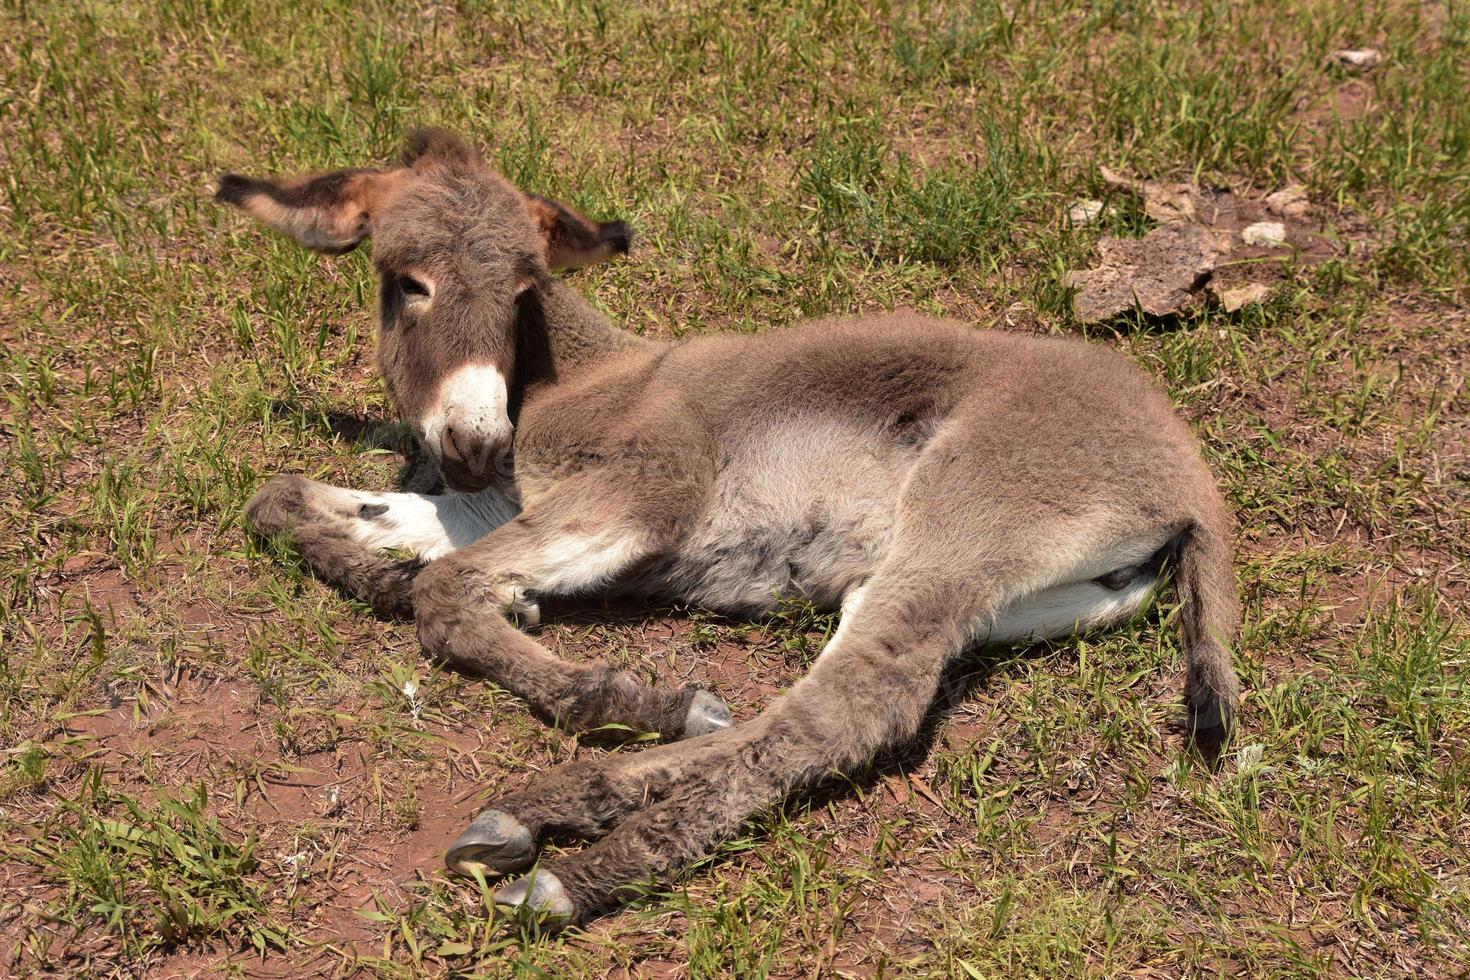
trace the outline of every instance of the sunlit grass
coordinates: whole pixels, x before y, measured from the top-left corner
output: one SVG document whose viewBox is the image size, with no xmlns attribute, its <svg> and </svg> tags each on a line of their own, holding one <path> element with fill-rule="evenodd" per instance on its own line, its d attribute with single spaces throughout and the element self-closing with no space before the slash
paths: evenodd
<svg viewBox="0 0 1470 980">
<path fill-rule="evenodd" d="M 1470 10 L 1464 3 L 1079 3 L 640 5 L 586 1 L 439 5 L 129 2 L 7 6 L 0 59 L 0 881 L 0 973 L 145 973 L 186 963 L 239 971 L 264 956 L 274 972 L 601 974 L 648 969 L 696 975 L 954 975 L 1463 973 L 1466 969 L 1467 541 L 1465 349 L 1470 342 Z M 261 480 L 282 469 L 372 488 L 399 479 L 401 439 L 372 371 L 372 282 L 366 249 L 338 260 L 315 257 L 211 205 L 208 180 L 222 171 L 286 173 L 388 160 L 407 128 L 428 122 L 471 133 L 513 181 L 636 227 L 630 259 L 575 274 L 575 286 L 632 329 L 662 335 L 772 329 L 804 317 L 905 305 L 997 327 L 1077 334 L 1065 283 L 1103 234 L 1141 235 L 1149 219 L 1103 186 L 1097 166 L 1260 193 L 1303 181 L 1335 256 L 1287 264 L 1273 300 L 1237 314 L 1087 329 L 1147 367 L 1193 420 L 1242 525 L 1244 730 L 1219 773 L 1181 753 L 1175 694 L 1181 666 L 1168 603 L 1127 628 L 1042 649 L 981 652 L 959 665 L 926 741 L 771 813 L 709 861 L 581 933 L 532 937 L 487 920 L 481 889 L 442 877 L 435 855 L 476 795 L 595 748 L 549 730 L 495 687 L 431 669 L 408 629 L 383 623 L 313 581 L 290 551 L 244 538 L 240 510 Z M 565 656 L 604 657 L 672 684 L 708 670 L 747 716 L 814 658 L 833 619 L 796 602 L 757 625 L 682 610 L 655 629 L 596 615 L 542 632 Z M 1381 47 L 1384 65 L 1359 76 L 1326 63 L 1336 47 Z M 1106 196 L 1110 208 L 1096 226 L 1070 227 L 1068 204 Z"/>
</svg>

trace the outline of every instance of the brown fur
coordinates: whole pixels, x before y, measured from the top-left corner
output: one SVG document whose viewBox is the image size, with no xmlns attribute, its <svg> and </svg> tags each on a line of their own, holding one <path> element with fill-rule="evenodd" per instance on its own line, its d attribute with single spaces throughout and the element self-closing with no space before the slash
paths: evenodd
<svg viewBox="0 0 1470 980">
<path fill-rule="evenodd" d="M 546 256 L 573 243 L 584 258 L 603 255 L 588 222 L 566 209 L 521 197 L 470 155 L 455 156 L 372 214 L 376 266 L 385 284 L 429 266 L 440 280 L 463 279 L 462 298 L 438 289 L 427 320 L 408 339 L 391 296 L 383 300 L 384 376 L 408 418 L 439 372 L 487 351 L 513 375 L 514 481 L 472 497 L 368 494 L 278 477 L 250 505 L 255 526 L 290 533 L 319 573 L 392 614 L 413 609 L 426 652 L 485 673 L 547 715 L 587 727 L 611 721 L 702 738 L 562 767 L 483 813 L 450 852 L 451 866 L 502 873 L 525 868 L 548 833 L 600 838 L 582 852 L 560 856 L 500 892 L 502 902 L 529 905 L 562 922 L 615 903 L 624 887 L 683 868 L 786 794 L 916 734 L 947 662 L 971 643 L 1033 623 L 1041 636 L 1114 621 L 1136 609 L 1172 557 L 1182 599 L 1188 717 L 1197 739 L 1217 742 L 1228 729 L 1238 687 L 1228 656 L 1240 619 L 1230 561 L 1230 518 L 1188 428 L 1144 373 L 1107 348 L 1070 340 L 1010 336 L 909 314 L 825 321 L 756 336 L 713 336 L 668 345 L 618 330 L 566 286 L 545 276 Z M 539 594 L 591 591 L 670 597 L 742 614 L 769 609 L 783 590 L 844 611 L 841 626 L 809 674 L 754 719 L 722 730 L 719 708 L 698 692 L 660 693 L 614 671 L 563 664 L 509 622 L 536 620 Z M 373 555 L 382 543 L 414 547 L 434 561 L 406 568 Z M 343 211 L 304 195 L 298 207 L 317 214 Z M 1055 607 L 1078 616 L 1070 625 L 1045 619 Z"/>
</svg>

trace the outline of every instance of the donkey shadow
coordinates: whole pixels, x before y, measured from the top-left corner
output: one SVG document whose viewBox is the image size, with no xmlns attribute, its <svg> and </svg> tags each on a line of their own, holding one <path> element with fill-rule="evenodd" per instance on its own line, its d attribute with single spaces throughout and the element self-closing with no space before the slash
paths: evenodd
<svg viewBox="0 0 1470 980">
<path fill-rule="evenodd" d="M 402 459 L 393 489 L 407 493 L 438 494 L 444 492 L 443 481 L 431 457 L 423 450 L 406 425 L 397 420 L 330 409 L 324 411 L 308 409 L 297 402 L 278 398 L 271 402 L 270 410 L 273 418 L 317 418 L 327 433 L 359 450 L 384 450 L 398 454 Z"/>
</svg>

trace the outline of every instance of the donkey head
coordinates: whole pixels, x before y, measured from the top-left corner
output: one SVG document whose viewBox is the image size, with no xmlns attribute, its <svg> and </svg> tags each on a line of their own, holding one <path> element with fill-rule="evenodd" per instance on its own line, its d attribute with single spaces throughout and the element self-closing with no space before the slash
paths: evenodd
<svg viewBox="0 0 1470 980">
<path fill-rule="evenodd" d="M 521 192 L 486 167 L 476 148 L 440 131 L 421 131 L 410 138 L 399 166 L 389 169 L 351 169 L 283 182 L 226 175 L 220 178 L 215 200 L 231 203 L 311 249 L 334 254 L 346 253 L 371 234 L 380 301 L 379 363 L 392 400 L 453 489 L 472 492 L 508 475 L 514 428 L 508 411 L 515 369 L 517 314 L 521 293 L 546 287 L 549 270 L 587 265 L 629 250 L 630 231 L 622 221 L 597 223 L 556 202 Z"/>
</svg>

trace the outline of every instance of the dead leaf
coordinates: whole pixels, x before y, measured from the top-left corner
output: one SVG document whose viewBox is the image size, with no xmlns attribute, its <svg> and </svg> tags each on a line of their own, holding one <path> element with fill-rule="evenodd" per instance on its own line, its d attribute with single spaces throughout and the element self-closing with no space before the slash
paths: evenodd
<svg viewBox="0 0 1470 980">
<path fill-rule="evenodd" d="M 911 787 L 921 796 L 935 806 L 942 810 L 945 806 L 935 793 L 922 778 L 911 773 L 907 778 Z"/>
<path fill-rule="evenodd" d="M 1104 238 L 1097 244 L 1102 263 L 1093 269 L 1071 272 L 1067 283 L 1078 290 L 1073 300 L 1077 319 L 1085 323 L 1102 322 L 1136 308 L 1149 315 L 1160 316 L 1182 312 L 1195 305 L 1220 256 L 1230 251 L 1228 243 L 1199 224 L 1173 223 L 1161 226 L 1140 239 Z"/>
</svg>

